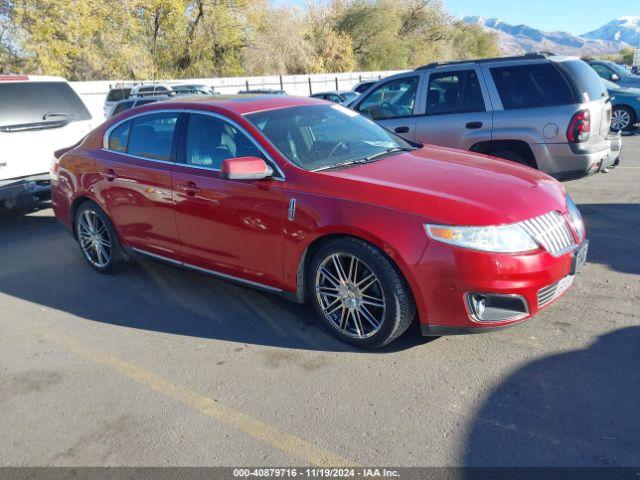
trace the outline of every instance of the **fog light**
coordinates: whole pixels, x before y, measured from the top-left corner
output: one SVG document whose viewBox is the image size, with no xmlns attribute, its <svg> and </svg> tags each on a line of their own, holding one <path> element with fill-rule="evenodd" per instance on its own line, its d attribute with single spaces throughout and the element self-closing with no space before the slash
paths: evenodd
<svg viewBox="0 0 640 480">
<path fill-rule="evenodd" d="M 484 322 L 495 322 L 520 319 L 529 315 L 529 311 L 528 304 L 525 298 L 519 295 L 513 294 L 483 293 L 467 293 L 465 297 L 470 316 L 477 321 Z"/>
<path fill-rule="evenodd" d="M 483 314 L 486 308 L 486 300 L 484 297 L 477 295 L 472 295 L 471 300 L 473 304 L 473 309 L 476 314 L 481 317 Z"/>
</svg>

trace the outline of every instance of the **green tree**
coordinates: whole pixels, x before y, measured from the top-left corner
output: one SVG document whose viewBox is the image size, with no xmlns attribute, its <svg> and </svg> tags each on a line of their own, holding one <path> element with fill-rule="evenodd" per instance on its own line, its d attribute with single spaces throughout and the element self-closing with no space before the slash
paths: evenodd
<svg viewBox="0 0 640 480">
<path fill-rule="evenodd" d="M 625 64 L 630 66 L 634 64 L 633 63 L 635 53 L 635 49 L 630 47 L 624 47 L 620 52 L 620 60 L 619 58 L 620 63 Z"/>
</svg>

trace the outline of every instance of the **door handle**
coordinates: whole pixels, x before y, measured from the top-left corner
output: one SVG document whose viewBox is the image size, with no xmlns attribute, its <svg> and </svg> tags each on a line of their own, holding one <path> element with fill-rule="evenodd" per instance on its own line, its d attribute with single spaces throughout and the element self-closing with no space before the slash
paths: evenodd
<svg viewBox="0 0 640 480">
<path fill-rule="evenodd" d="M 118 177 L 114 170 L 112 169 L 108 169 L 104 175 L 104 176 L 107 180 L 108 181 L 112 182 L 113 181 Z"/>
<path fill-rule="evenodd" d="M 400 126 L 395 128 L 394 127 L 394 132 L 400 134 L 404 133 L 408 133 L 410 129 L 409 128 L 408 126 Z"/>
<path fill-rule="evenodd" d="M 475 121 L 477 122 L 469 122 L 466 124 L 466 128 L 469 129 L 479 129 L 483 127 L 483 122 Z"/>
<path fill-rule="evenodd" d="M 183 192 L 188 196 L 195 196 L 200 190 L 195 183 L 190 181 L 185 184 L 179 184 L 177 185 L 177 189 Z"/>
</svg>

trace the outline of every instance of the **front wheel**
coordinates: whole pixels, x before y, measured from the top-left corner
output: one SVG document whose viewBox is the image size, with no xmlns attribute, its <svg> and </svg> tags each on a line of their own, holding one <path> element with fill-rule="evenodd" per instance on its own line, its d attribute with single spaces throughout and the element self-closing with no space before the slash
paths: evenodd
<svg viewBox="0 0 640 480">
<path fill-rule="evenodd" d="M 415 317 L 415 305 L 409 287 L 398 269 L 386 255 L 372 245 L 358 239 L 346 237 L 330 241 L 320 248 L 312 261 L 308 281 L 311 287 L 314 306 L 332 333 L 342 340 L 362 348 L 376 348 L 388 344 L 405 332 Z"/>
<path fill-rule="evenodd" d="M 107 216 L 95 203 L 88 201 L 78 207 L 75 217 L 75 223 L 76 237 L 84 257 L 93 268 L 102 273 L 114 273 L 123 269 L 130 265 L 131 259 L 122 248 L 114 228 Z"/>
</svg>

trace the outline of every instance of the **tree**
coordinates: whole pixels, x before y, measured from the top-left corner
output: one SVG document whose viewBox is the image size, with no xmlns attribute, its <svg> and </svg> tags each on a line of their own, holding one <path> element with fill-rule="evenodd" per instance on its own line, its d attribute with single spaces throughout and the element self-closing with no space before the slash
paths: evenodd
<svg viewBox="0 0 640 480">
<path fill-rule="evenodd" d="M 630 66 L 634 64 L 633 63 L 635 53 L 635 49 L 631 47 L 624 47 L 620 52 L 620 63 L 625 64 Z"/>
</svg>

